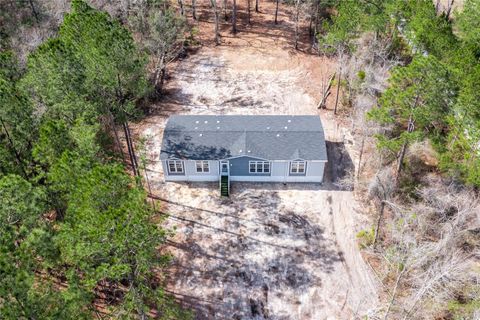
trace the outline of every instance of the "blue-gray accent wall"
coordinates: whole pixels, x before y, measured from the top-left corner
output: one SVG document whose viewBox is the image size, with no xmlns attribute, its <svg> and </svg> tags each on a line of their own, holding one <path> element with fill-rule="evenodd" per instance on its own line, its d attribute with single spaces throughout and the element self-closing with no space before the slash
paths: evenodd
<svg viewBox="0 0 480 320">
<path fill-rule="evenodd" d="M 230 175 L 233 176 L 270 176 L 271 174 L 271 163 L 270 166 L 270 173 L 250 173 L 249 170 L 249 161 L 265 161 L 267 160 L 252 157 L 244 156 L 243 157 L 239 157 L 231 159 L 229 159 L 230 167 Z"/>
</svg>

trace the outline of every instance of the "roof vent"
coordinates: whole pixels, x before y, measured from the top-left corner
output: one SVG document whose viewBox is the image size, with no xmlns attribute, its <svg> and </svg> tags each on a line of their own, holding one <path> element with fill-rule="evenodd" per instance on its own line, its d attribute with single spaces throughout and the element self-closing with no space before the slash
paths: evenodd
<svg viewBox="0 0 480 320">
<path fill-rule="evenodd" d="M 280 134 L 275 135 L 278 137 L 280 137 Z"/>
<path fill-rule="evenodd" d="M 218 131 L 220 128 L 219 126 L 216 127 Z"/>
<path fill-rule="evenodd" d="M 267 127 L 267 130 L 270 130 L 270 127 Z"/>
<path fill-rule="evenodd" d="M 287 130 L 288 128 L 289 127 L 285 126 L 284 129 Z"/>
<path fill-rule="evenodd" d="M 198 120 L 194 122 L 197 124 L 200 122 Z"/>
<path fill-rule="evenodd" d="M 252 150 L 247 150 L 247 153 L 250 153 L 251 151 Z"/>
<path fill-rule="evenodd" d="M 240 149 L 239 152 L 242 153 L 242 149 Z"/>
<path fill-rule="evenodd" d="M 217 119 L 216 123 L 220 123 L 219 119 L 218 121 Z"/>
<path fill-rule="evenodd" d="M 292 123 L 291 122 L 290 118 L 289 120 L 287 120 L 288 123 Z"/>
<path fill-rule="evenodd" d="M 200 132 L 199 137 L 202 137 L 204 135 L 201 133 Z"/>
<path fill-rule="evenodd" d="M 194 128 L 195 130 L 199 128 L 197 127 Z"/>
<path fill-rule="evenodd" d="M 209 123 L 207 122 L 209 121 L 204 121 L 205 124 Z"/>
</svg>

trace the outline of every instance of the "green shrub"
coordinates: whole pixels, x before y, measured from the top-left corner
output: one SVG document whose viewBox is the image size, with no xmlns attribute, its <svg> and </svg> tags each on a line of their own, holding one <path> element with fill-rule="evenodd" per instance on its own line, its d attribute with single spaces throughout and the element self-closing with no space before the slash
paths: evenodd
<svg viewBox="0 0 480 320">
<path fill-rule="evenodd" d="M 361 71 L 358 71 L 357 75 L 359 79 L 363 82 L 365 80 L 366 76 L 366 72 L 363 70 L 359 70 Z"/>
<path fill-rule="evenodd" d="M 448 303 L 448 309 L 453 316 L 453 319 L 458 320 L 468 319 L 472 316 L 475 311 L 480 309 L 480 299 L 472 299 L 474 300 L 464 301 L 453 300 Z"/>
<path fill-rule="evenodd" d="M 370 230 L 361 230 L 361 231 L 357 233 L 356 238 L 359 239 L 359 245 L 361 249 L 363 249 L 372 245 L 373 245 L 375 237 L 375 228 L 372 226 Z"/>
</svg>

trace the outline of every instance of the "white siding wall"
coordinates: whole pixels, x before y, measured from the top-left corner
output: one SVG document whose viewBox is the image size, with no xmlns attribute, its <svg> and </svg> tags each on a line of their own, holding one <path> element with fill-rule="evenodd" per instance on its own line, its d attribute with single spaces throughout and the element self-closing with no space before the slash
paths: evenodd
<svg viewBox="0 0 480 320">
<path fill-rule="evenodd" d="M 289 176 L 289 165 L 290 161 L 272 161 L 272 169 L 271 176 L 230 176 L 231 181 L 256 182 L 298 182 L 323 183 L 323 176 L 324 172 L 325 162 L 307 161 L 307 170 L 305 176 Z"/>
<path fill-rule="evenodd" d="M 184 163 L 185 175 L 168 175 L 168 170 L 167 166 L 166 161 L 163 161 L 163 165 L 165 181 L 219 181 L 219 161 L 213 160 L 209 160 L 209 172 L 201 173 L 196 172 L 196 166 L 194 160 L 185 160 Z"/>
<path fill-rule="evenodd" d="M 271 161 L 271 176 L 230 176 L 230 181 L 259 182 L 306 182 L 319 183 L 323 182 L 325 162 L 307 161 L 307 170 L 305 176 L 289 176 L 289 161 Z M 163 163 L 165 181 L 210 181 L 214 182 L 219 180 L 219 161 L 213 160 L 209 161 L 209 165 L 210 171 L 207 173 L 197 173 L 194 159 L 184 161 L 185 175 L 168 175 L 168 169 L 165 160 Z"/>
<path fill-rule="evenodd" d="M 272 164 L 272 178 L 279 177 L 280 177 L 283 179 L 288 169 L 288 162 L 282 161 L 273 161 Z"/>
</svg>

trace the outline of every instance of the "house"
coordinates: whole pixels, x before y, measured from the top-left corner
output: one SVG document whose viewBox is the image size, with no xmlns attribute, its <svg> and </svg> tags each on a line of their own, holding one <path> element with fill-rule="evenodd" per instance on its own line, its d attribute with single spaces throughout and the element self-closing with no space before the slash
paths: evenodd
<svg viewBox="0 0 480 320">
<path fill-rule="evenodd" d="M 236 115 L 176 115 L 170 117 L 165 127 L 160 157 L 166 181 L 219 181 L 226 189 L 224 193 L 228 193 L 230 181 L 273 182 L 305 182 L 322 183 L 327 156 L 323 127 L 319 116 L 254 115 L 250 116 Z"/>
</svg>

